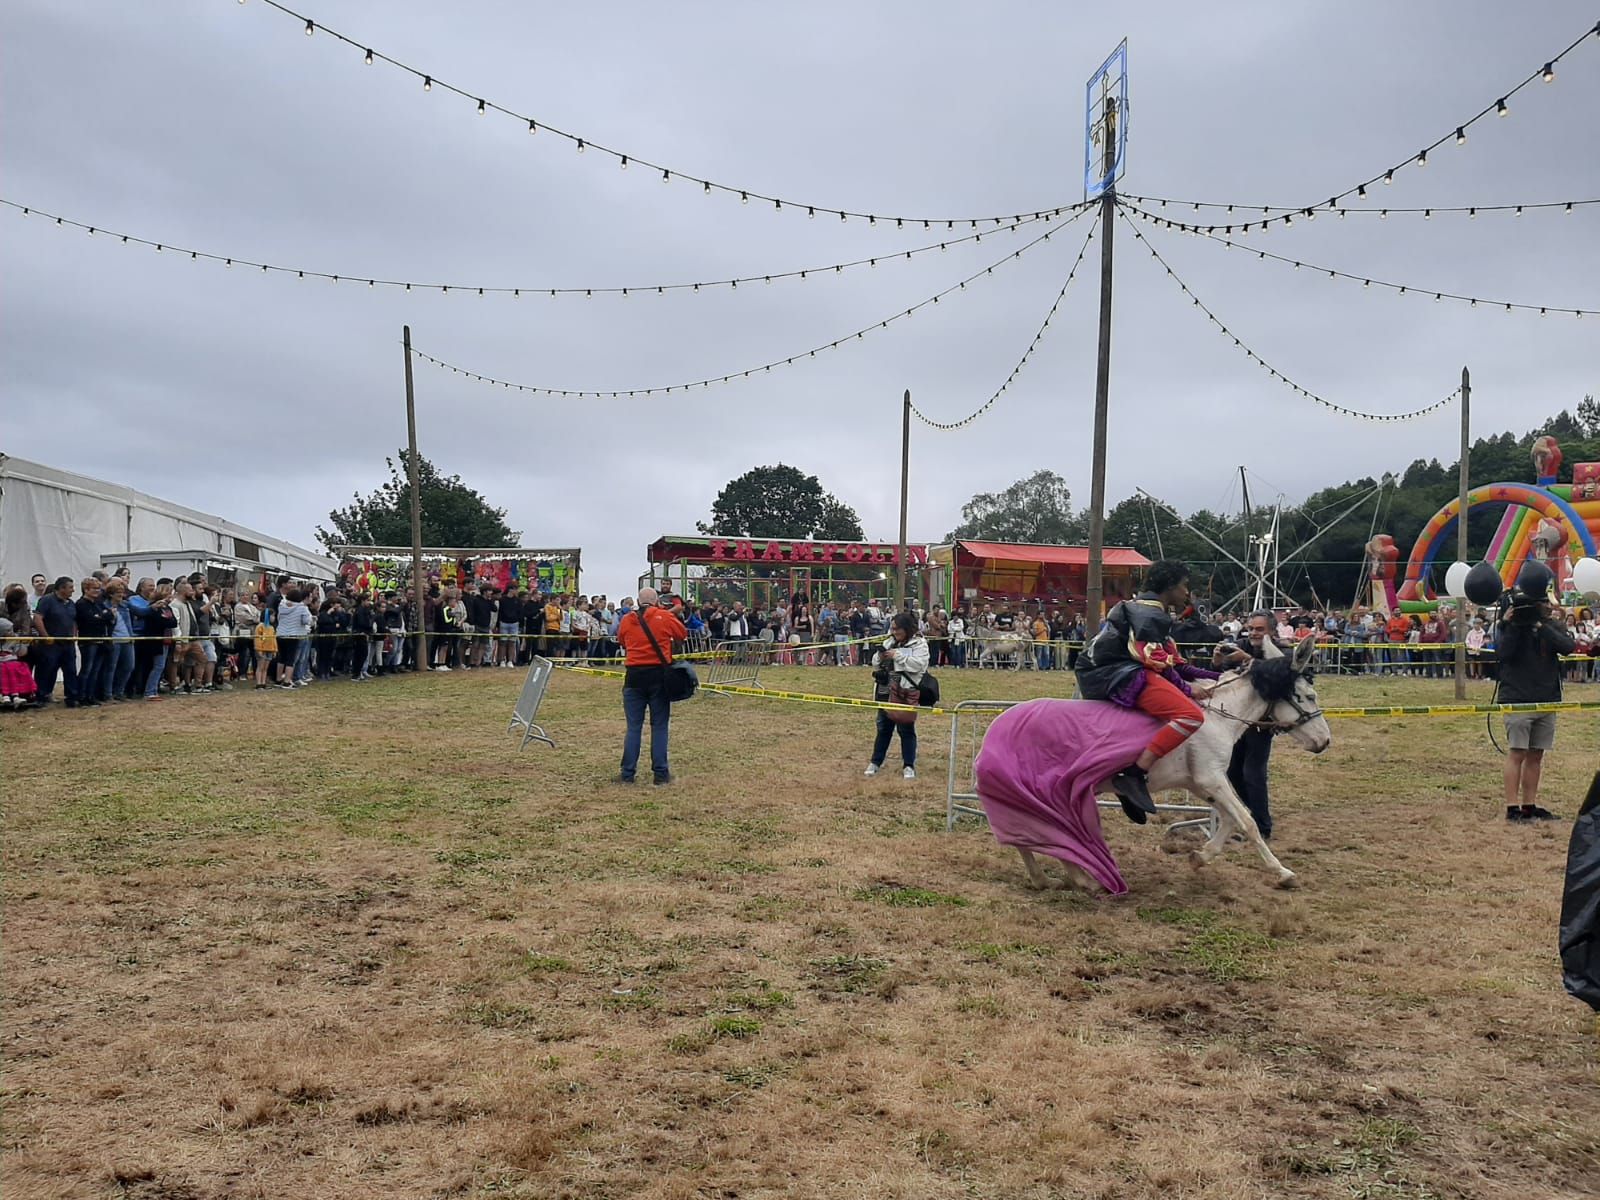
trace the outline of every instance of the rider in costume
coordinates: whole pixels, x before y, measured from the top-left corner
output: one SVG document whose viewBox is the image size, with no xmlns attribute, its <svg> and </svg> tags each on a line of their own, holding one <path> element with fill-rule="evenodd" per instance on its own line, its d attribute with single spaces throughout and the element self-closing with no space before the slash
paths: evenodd
<svg viewBox="0 0 1600 1200">
<path fill-rule="evenodd" d="M 1126 708 L 1135 708 L 1164 722 L 1134 764 L 1110 779 L 1130 820 L 1143 825 L 1155 808 L 1148 786 L 1148 772 L 1157 760 L 1173 751 L 1202 726 L 1204 716 L 1189 685 L 1191 681 L 1216 680 L 1220 673 L 1187 663 L 1172 638 L 1173 610 L 1181 611 L 1189 604 L 1189 569 L 1184 563 L 1163 559 L 1148 570 L 1144 591 L 1112 608 L 1101 631 L 1081 653 L 1076 668 L 1080 691 L 1085 699 L 1106 700 Z M 1207 686 L 1199 695 L 1210 694 Z"/>
</svg>

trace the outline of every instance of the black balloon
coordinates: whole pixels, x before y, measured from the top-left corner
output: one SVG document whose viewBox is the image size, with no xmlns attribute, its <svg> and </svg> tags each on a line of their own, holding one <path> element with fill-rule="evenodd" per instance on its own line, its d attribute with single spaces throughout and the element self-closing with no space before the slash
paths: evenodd
<svg viewBox="0 0 1600 1200">
<path fill-rule="evenodd" d="M 1555 581 L 1553 573 L 1544 563 L 1534 560 L 1529 560 L 1523 565 L 1517 577 L 1517 588 L 1532 598 L 1541 599 L 1546 598 Z"/>
<path fill-rule="evenodd" d="M 1481 562 L 1469 570 L 1464 583 L 1465 596 L 1473 603 L 1482 606 L 1492 605 L 1499 599 L 1502 589 L 1502 580 L 1497 570 L 1488 562 Z"/>
</svg>

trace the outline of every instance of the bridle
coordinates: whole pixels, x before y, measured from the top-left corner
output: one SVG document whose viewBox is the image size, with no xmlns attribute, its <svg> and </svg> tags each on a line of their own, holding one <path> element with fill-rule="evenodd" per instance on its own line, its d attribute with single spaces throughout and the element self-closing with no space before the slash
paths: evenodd
<svg viewBox="0 0 1600 1200">
<path fill-rule="evenodd" d="M 1301 727 L 1323 716 L 1323 711 L 1320 707 L 1308 710 L 1301 705 L 1293 692 L 1282 700 L 1269 702 L 1268 714 L 1272 712 L 1279 703 L 1287 703 L 1297 714 L 1297 720 L 1283 721 L 1264 719 L 1251 720 L 1236 715 L 1223 708 L 1206 703 L 1206 712 L 1227 718 L 1255 732 L 1285 733 Z M 1232 682 L 1246 678 L 1248 672 L 1241 672 Z M 1296 679 L 1304 677 L 1305 672 L 1296 672 Z"/>
</svg>

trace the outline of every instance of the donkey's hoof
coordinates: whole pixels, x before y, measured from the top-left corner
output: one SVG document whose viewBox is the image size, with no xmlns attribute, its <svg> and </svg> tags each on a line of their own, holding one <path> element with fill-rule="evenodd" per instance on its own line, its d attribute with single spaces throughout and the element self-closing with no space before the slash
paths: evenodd
<svg viewBox="0 0 1600 1200">
<path fill-rule="evenodd" d="M 1199 848 L 1190 852 L 1188 859 L 1191 867 L 1197 870 L 1209 866 L 1210 860 Z"/>
<path fill-rule="evenodd" d="M 1290 890 L 1297 889 L 1300 885 L 1299 878 L 1291 871 L 1285 869 L 1280 876 L 1276 886 L 1281 889 Z"/>
</svg>

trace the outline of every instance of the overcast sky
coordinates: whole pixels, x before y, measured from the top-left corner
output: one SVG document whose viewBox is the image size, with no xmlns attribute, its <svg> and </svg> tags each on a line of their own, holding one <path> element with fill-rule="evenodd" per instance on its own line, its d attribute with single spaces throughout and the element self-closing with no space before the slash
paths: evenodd
<svg viewBox="0 0 1600 1200">
<path fill-rule="evenodd" d="M 1590 2 L 1126 5 L 823 2 L 800 5 L 302 0 L 308 16 L 478 95 L 674 169 L 807 202 L 878 212 L 963 216 L 1029 211 L 1082 200 L 1083 82 L 1123 35 L 1130 44 L 1131 118 L 1125 192 L 1257 204 L 1311 204 L 1416 154 L 1594 24 Z M 926 244 L 929 235 L 713 197 L 490 115 L 300 27 L 256 0 L 9 0 L 0 54 L 2 195 L 99 226 L 204 250 L 349 274 L 536 287 L 648 284 L 795 269 Z M 633 388 L 723 373 L 794 353 L 904 309 L 1025 241 L 1021 232 L 870 269 L 715 294 L 549 299 L 385 292 L 193 263 L 0 211 L 4 451 L 135 487 L 309 546 L 330 509 L 375 486 L 405 435 L 400 327 L 409 322 L 416 347 L 487 374 L 559 388 Z M 727 479 L 778 460 L 804 469 L 857 509 L 869 537 L 892 539 L 897 525 L 900 391 L 937 418 L 964 416 L 1005 379 L 1040 323 L 1091 223 L 1086 219 L 946 301 L 834 353 L 734 385 L 646 400 L 574 401 L 509 393 L 419 366 L 417 424 L 424 454 L 504 506 L 526 545 L 583 546 L 589 590 L 629 591 L 656 535 L 691 531 Z M 1367 290 L 1171 233 L 1151 235 L 1175 268 L 1248 345 L 1308 388 L 1355 409 L 1420 408 L 1473 370 L 1475 432 L 1524 429 L 1600 387 L 1600 320 L 1512 315 Z M 1227 503 L 1240 463 L 1289 496 L 1456 450 L 1455 408 L 1406 424 L 1369 424 L 1330 414 L 1271 380 L 1206 323 L 1122 227 L 1118 227 L 1108 494 L 1113 502 L 1140 484 L 1187 510 Z M 1322 219 L 1271 232 L 1266 248 L 1356 273 L 1517 302 L 1600 308 L 1600 206 L 1559 214 Z M 956 434 L 913 425 L 912 540 L 941 539 L 968 498 L 1048 466 L 1088 501 L 1099 241 L 1026 370 L 988 416 Z M 1390 206 L 1512 203 L 1600 197 L 1600 38 L 1591 38 L 1542 83 L 1373 197 Z"/>
</svg>

